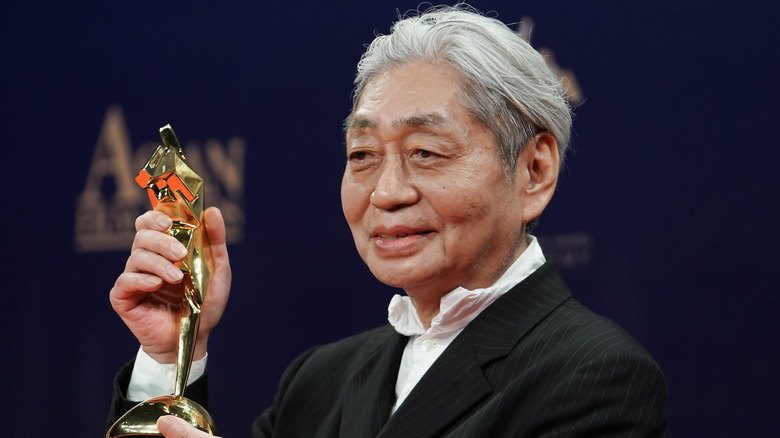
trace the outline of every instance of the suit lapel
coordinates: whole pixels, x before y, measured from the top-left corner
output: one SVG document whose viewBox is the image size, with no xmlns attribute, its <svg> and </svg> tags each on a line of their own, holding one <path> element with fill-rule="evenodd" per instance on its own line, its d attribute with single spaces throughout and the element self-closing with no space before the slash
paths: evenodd
<svg viewBox="0 0 780 438">
<path fill-rule="evenodd" d="M 347 438 L 351 437 L 362 438 L 376 436 L 389 417 L 391 408 L 395 401 L 395 387 L 402 353 L 408 338 L 397 333 L 390 327 L 391 334 L 375 349 L 367 354 L 367 359 L 357 370 L 349 381 L 342 403 L 342 413 L 339 437 Z"/>
<path fill-rule="evenodd" d="M 485 379 L 474 354 L 473 343 L 470 337 L 461 333 L 430 368 L 382 430 L 378 437 L 428 437 L 458 417 L 468 408 L 491 393 L 492 389 Z"/>
<path fill-rule="evenodd" d="M 560 277 L 554 262 L 548 262 L 486 309 L 463 330 L 430 368 L 380 433 L 378 437 L 429 437 L 451 424 L 481 400 L 490 395 L 494 391 L 484 376 L 482 367 L 487 363 L 507 356 L 525 334 L 571 295 Z"/>
</svg>

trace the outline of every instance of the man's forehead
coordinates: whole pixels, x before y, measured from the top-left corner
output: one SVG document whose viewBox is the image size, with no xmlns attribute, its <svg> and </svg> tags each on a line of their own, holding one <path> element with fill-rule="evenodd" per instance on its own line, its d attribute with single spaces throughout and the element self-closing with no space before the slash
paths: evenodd
<svg viewBox="0 0 780 438">
<path fill-rule="evenodd" d="M 391 67 L 377 74 L 369 80 L 362 90 L 351 115 L 347 122 L 347 129 L 359 129 L 413 127 L 434 127 L 444 124 L 457 113 L 463 110 L 462 92 L 460 74 L 452 67 L 444 64 L 416 61 Z"/>
</svg>

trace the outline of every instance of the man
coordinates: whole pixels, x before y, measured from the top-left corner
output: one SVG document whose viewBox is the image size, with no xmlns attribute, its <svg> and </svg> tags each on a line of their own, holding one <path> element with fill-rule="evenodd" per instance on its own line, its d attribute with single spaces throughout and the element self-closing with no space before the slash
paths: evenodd
<svg viewBox="0 0 780 438">
<path fill-rule="evenodd" d="M 440 8 L 397 22 L 389 36 L 379 36 L 359 62 L 353 109 L 346 122 L 346 163 L 341 192 L 343 210 L 361 257 L 380 281 L 404 289 L 407 297 L 394 296 L 389 308 L 389 325 L 305 352 L 285 372 L 273 405 L 258 418 L 252 429 L 254 437 L 591 436 L 666 436 L 668 419 L 668 392 L 662 372 L 645 350 L 619 327 L 586 309 L 571 297 L 553 262 L 546 260 L 537 241 L 526 231 L 552 198 L 572 121 L 562 86 L 536 51 L 500 22 L 458 7 Z M 127 266 L 110 293 L 113 306 L 142 344 L 137 360 L 119 374 L 115 391 L 114 417 L 137 401 L 166 392 L 154 382 L 173 379 L 158 375 L 175 360 L 176 331 L 166 308 L 157 304 L 174 291 L 181 274 L 172 263 L 182 257 L 184 249 L 164 233 L 171 222 L 162 214 L 151 212 L 138 218 L 138 230 Z M 212 281 L 204 307 L 193 380 L 203 373 L 207 340 L 227 301 L 230 273 L 221 214 L 210 208 L 204 216 L 211 249 Z M 205 436 L 175 419 L 164 417 L 158 427 L 167 436 Z M 190 386 L 190 397 L 198 399 L 206 383 L 201 378 Z"/>
</svg>

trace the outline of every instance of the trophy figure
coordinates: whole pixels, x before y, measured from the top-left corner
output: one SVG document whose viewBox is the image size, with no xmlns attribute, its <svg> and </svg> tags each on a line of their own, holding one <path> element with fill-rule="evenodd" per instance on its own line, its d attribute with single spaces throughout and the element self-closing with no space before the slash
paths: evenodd
<svg viewBox="0 0 780 438">
<path fill-rule="evenodd" d="M 174 222 L 168 232 L 188 249 L 188 255 L 177 264 L 184 274 L 180 324 L 174 394 L 152 398 L 137 405 L 116 421 L 106 434 L 107 438 L 138 436 L 161 436 L 156 426 L 157 418 L 166 415 L 173 415 L 183 419 L 195 427 L 213 435 L 215 430 L 213 422 L 207 411 L 197 403 L 184 397 L 184 393 L 191 367 L 199 328 L 201 306 L 207 291 L 209 273 L 203 251 L 203 228 L 200 223 L 203 210 L 203 179 L 188 166 L 181 148 L 169 124 L 159 129 L 162 141 L 135 180 L 142 187 L 146 188 L 153 208 L 170 216 Z"/>
</svg>

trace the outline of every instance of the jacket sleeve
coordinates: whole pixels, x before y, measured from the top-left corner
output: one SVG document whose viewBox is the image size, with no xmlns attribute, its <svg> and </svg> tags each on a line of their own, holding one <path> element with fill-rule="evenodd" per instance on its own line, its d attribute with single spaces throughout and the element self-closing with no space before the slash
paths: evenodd
<svg viewBox="0 0 780 438">
<path fill-rule="evenodd" d="M 277 414 L 281 409 L 295 409 L 296 400 L 289 400 L 285 396 L 288 388 L 295 378 L 301 367 L 316 349 L 316 347 L 307 351 L 293 361 L 288 367 L 283 374 L 272 406 L 266 409 L 255 421 L 252 426 L 252 438 L 273 438 L 276 427 Z"/>
</svg>

